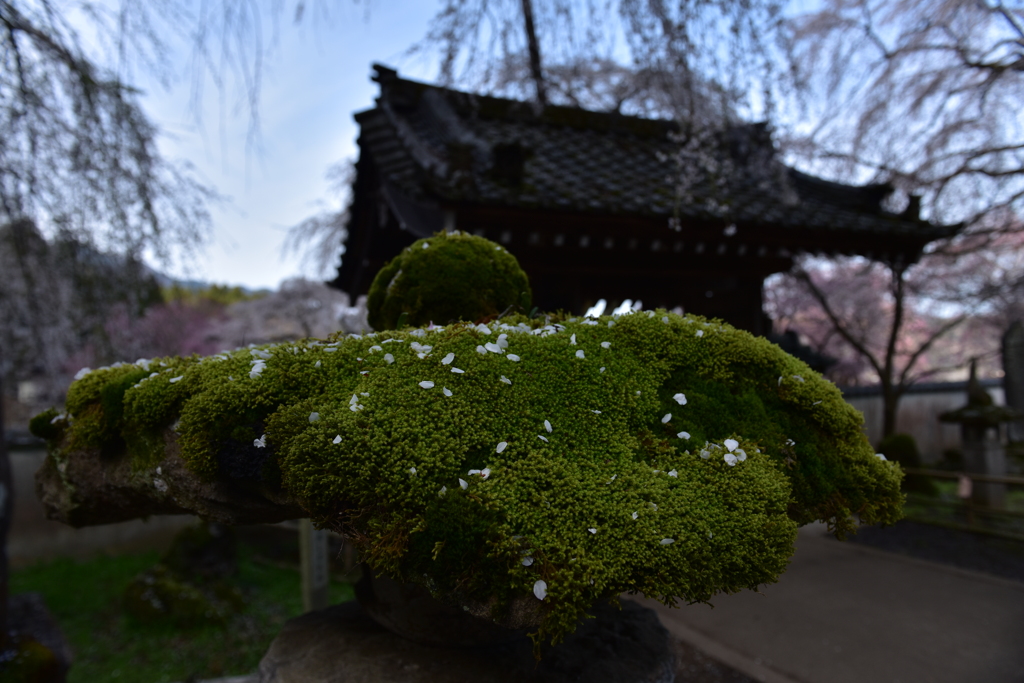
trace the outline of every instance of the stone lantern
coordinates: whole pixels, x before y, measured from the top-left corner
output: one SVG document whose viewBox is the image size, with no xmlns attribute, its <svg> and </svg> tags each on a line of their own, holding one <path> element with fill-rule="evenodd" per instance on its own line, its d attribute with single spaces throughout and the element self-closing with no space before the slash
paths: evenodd
<svg viewBox="0 0 1024 683">
<path fill-rule="evenodd" d="M 967 390 L 967 404 L 958 409 L 940 414 L 939 421 L 960 424 L 965 468 L 968 473 L 999 476 L 1007 475 L 1005 449 L 999 437 L 1001 424 L 1020 419 L 1021 412 L 1005 407 L 995 405 L 992 398 L 981 385 L 976 375 L 976 362 L 972 359 Z M 1004 507 L 1005 499 L 1005 485 L 996 483 L 983 483 L 973 485 L 971 499 L 974 504 L 997 509 Z"/>
</svg>

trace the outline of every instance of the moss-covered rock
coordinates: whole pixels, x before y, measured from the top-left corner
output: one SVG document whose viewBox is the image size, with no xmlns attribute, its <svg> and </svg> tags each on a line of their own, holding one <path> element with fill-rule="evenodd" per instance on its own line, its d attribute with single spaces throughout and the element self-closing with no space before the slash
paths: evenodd
<svg viewBox="0 0 1024 683">
<path fill-rule="evenodd" d="M 179 575 L 163 564 L 158 564 L 136 576 L 129 584 L 124 593 L 124 605 L 127 613 L 142 623 L 155 623 L 166 622 L 182 628 L 196 627 L 210 624 L 223 625 L 230 617 L 245 607 L 239 592 L 224 582 L 216 582 L 204 585 L 198 585 Z"/>
<path fill-rule="evenodd" d="M 205 522 L 184 528 L 176 534 L 169 549 L 157 564 L 136 576 L 126 589 L 124 596 L 125 609 L 134 618 L 144 623 L 167 622 L 183 627 L 190 627 L 211 624 L 223 625 L 231 615 L 241 611 L 244 607 L 243 595 L 229 582 L 238 572 L 236 540 L 232 531 L 220 524 Z"/>
<path fill-rule="evenodd" d="M 375 277 L 368 294 L 368 322 L 376 329 L 394 329 L 404 313 L 407 325 L 418 326 L 433 323 L 442 325 L 458 321 L 477 321 L 495 317 L 513 307 L 530 310 L 532 296 L 527 277 L 515 258 L 503 247 L 484 238 L 456 231 L 451 233 L 442 232 L 414 243 L 382 268 Z"/>
<path fill-rule="evenodd" d="M 53 651 L 30 636 L 23 634 L 12 634 L 12 641 L 8 650 L 0 652 L 0 679 L 6 683 L 63 683 L 65 676 L 58 658 Z"/>
<path fill-rule="evenodd" d="M 91 399 L 74 406 L 65 447 L 88 414 L 115 440 L 174 426 L 180 455 L 195 474 L 209 478 L 277 478 L 319 525 L 344 532 L 374 569 L 425 585 L 437 595 L 493 605 L 495 615 L 521 596 L 538 595 L 542 614 L 539 635 L 556 639 L 573 628 L 577 618 L 594 600 L 634 591 L 671 603 L 697 601 L 775 581 L 789 562 L 797 525 L 824 519 L 839 536 L 855 528 L 854 514 L 864 523 L 892 523 L 901 516 L 900 467 L 878 458 L 862 432 L 862 416 L 842 399 L 838 389 L 776 346 L 716 321 L 653 311 L 595 319 L 510 317 L 487 325 L 460 324 L 254 347 L 205 358 L 150 361 L 147 376 L 124 391 L 121 414 L 108 416 L 103 388 L 108 381 L 120 387 L 126 371 L 117 367 L 88 374 Z M 160 452 L 127 453 L 150 463 Z"/>
</svg>

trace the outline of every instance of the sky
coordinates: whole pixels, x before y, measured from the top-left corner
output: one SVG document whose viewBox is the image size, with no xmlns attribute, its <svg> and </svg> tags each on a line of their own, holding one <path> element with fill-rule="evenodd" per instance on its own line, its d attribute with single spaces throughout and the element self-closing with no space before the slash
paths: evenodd
<svg viewBox="0 0 1024 683">
<path fill-rule="evenodd" d="M 145 93 L 140 102 L 152 121 L 161 128 L 160 149 L 168 160 L 186 160 L 195 166 L 200 178 L 230 200 L 212 207 L 213 233 L 201 259 L 163 271 L 176 277 L 256 288 L 276 288 L 283 279 L 313 273 L 302 270 L 298 255 L 282 255 L 287 228 L 327 207 L 340 207 L 341 198 L 332 192 L 325 174 L 333 163 L 358 156 L 355 112 L 372 107 L 379 88 L 370 78 L 374 61 L 398 68 L 402 76 L 430 82 L 437 71 L 425 58 L 404 56 L 406 49 L 424 37 L 437 2 L 400 2 L 334 3 L 329 23 L 309 16 L 297 25 L 282 17 L 279 43 L 266 63 L 260 107 L 261 133 L 258 151 L 247 146 L 248 110 L 229 97 L 223 107 L 218 92 L 207 83 L 200 126 L 189 108 L 191 85 L 188 51 L 176 55 L 179 78 L 169 89 L 145 74 L 138 74 L 136 85 Z"/>
</svg>

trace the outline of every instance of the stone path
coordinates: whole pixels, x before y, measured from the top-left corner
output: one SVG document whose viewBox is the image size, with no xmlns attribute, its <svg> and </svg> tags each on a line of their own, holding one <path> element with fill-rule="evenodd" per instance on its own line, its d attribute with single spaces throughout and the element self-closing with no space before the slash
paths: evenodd
<svg viewBox="0 0 1024 683">
<path fill-rule="evenodd" d="M 748 592 L 716 598 L 713 608 L 701 605 L 670 609 L 646 599 L 637 601 L 656 609 L 668 630 L 683 641 L 756 680 L 768 683 L 1017 683 L 1024 682 L 1024 584 L 881 551 L 858 544 L 840 543 L 826 535 L 821 524 L 801 528 L 794 559 L 779 583 L 762 589 L 763 595 Z"/>
</svg>

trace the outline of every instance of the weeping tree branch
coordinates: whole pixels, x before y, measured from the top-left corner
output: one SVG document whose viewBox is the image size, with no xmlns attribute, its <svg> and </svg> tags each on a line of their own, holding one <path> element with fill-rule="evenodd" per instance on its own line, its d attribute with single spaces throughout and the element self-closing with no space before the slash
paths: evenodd
<svg viewBox="0 0 1024 683">
<path fill-rule="evenodd" d="M 547 99 L 546 88 L 542 68 L 539 44 L 534 23 L 532 0 L 521 0 L 524 25 L 527 41 L 531 70 L 536 89 L 537 102 L 542 106 L 547 106 Z"/>
</svg>

